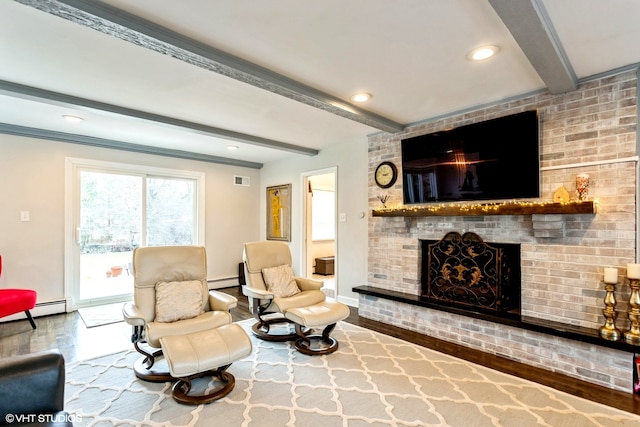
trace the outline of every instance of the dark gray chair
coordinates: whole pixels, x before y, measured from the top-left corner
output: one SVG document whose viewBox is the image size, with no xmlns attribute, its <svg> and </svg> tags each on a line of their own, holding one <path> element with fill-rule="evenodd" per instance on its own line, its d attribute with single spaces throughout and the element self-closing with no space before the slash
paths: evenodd
<svg viewBox="0 0 640 427">
<path fill-rule="evenodd" d="M 64 411 L 65 363 L 63 356 L 56 350 L 48 351 L 0 359 L 0 425 L 23 426 L 49 426 L 54 427 L 73 426 L 69 414 Z"/>
</svg>

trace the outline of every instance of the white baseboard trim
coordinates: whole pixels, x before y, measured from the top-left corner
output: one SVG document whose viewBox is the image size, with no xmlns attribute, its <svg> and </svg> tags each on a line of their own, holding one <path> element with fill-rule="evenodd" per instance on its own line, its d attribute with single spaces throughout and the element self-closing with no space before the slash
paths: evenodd
<svg viewBox="0 0 640 427">
<path fill-rule="evenodd" d="M 34 308 L 30 312 L 33 318 L 37 317 L 61 313 L 65 313 L 67 305 L 66 300 L 54 300 L 56 301 L 41 302 L 36 304 Z M 18 320 L 26 320 L 27 318 L 25 312 L 21 312 L 8 316 L 4 317 L 0 319 L 0 323 L 3 322 Z"/>
<path fill-rule="evenodd" d="M 357 308 L 359 304 L 359 300 L 357 298 L 353 298 L 347 297 L 338 296 L 338 301 L 343 303 L 349 306 Z"/>
</svg>

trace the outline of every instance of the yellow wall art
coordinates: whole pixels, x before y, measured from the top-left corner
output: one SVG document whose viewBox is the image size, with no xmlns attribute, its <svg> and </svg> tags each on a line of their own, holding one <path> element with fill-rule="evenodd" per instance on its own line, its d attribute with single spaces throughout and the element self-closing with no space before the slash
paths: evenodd
<svg viewBox="0 0 640 427">
<path fill-rule="evenodd" d="M 267 187 L 267 239 L 272 240 L 291 241 L 290 233 L 291 227 L 290 216 L 291 218 L 291 184 Z"/>
</svg>

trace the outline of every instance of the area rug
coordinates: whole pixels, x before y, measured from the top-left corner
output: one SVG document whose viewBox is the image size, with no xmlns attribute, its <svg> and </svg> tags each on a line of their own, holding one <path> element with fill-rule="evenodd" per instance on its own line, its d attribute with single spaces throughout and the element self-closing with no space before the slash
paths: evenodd
<svg viewBox="0 0 640 427">
<path fill-rule="evenodd" d="M 145 383 L 135 378 L 131 367 L 138 354 L 128 351 L 67 365 L 66 409 L 71 413 L 76 426 L 249 426 L 264 427 L 297 426 L 304 427 L 449 426 L 458 427 L 513 426 L 587 427 L 640 426 L 640 417 L 505 374 L 341 321 L 332 335 L 341 343 L 338 352 L 323 356 L 305 356 L 296 351 L 290 343 L 265 342 L 252 337 L 254 348 L 250 356 L 231 365 L 228 371 L 236 377 L 235 389 L 224 398 L 208 405 L 192 406 L 178 404 L 171 398 L 170 383 Z M 249 331 L 250 322 L 240 322 Z M 207 387 L 207 380 L 202 380 L 201 387 Z"/>
<path fill-rule="evenodd" d="M 110 304 L 77 309 L 86 327 L 90 328 L 115 323 L 124 321 L 122 310 L 123 303 Z"/>
</svg>

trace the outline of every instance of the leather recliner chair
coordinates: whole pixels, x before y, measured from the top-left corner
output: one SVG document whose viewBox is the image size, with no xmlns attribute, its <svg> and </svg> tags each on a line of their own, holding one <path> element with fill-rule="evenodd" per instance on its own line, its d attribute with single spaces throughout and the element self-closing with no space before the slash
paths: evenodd
<svg viewBox="0 0 640 427">
<path fill-rule="evenodd" d="M 258 338 L 268 341 L 290 341 L 298 338 L 295 332 L 285 333 L 274 333 L 272 329 L 273 324 L 293 323 L 283 315 L 288 309 L 308 307 L 325 301 L 326 295 L 320 290 L 325 283 L 314 279 L 292 276 L 299 291 L 293 295 L 284 297 L 276 295 L 273 291 L 270 291 L 264 277 L 265 269 L 276 268 L 284 266 L 290 268 L 292 264 L 292 257 L 288 244 L 280 241 L 257 241 L 244 243 L 243 257 L 246 283 L 242 288 L 243 294 L 248 297 L 250 309 L 257 321 L 252 327 L 252 331 Z"/>
<path fill-rule="evenodd" d="M 237 298 L 208 288 L 206 255 L 204 246 L 166 246 L 137 248 L 133 252 L 134 302 L 123 305 L 124 320 L 133 326 L 133 340 L 135 349 L 143 355 L 134 365 L 135 374 L 141 379 L 149 381 L 173 381 L 172 394 L 175 400 L 181 403 L 198 405 L 215 401 L 231 392 L 235 384 L 235 378 L 227 370 L 233 362 L 249 355 L 252 350 L 252 344 L 249 336 L 240 325 L 233 323 L 230 310 L 237 305 Z M 216 385 L 207 387 L 205 392 L 191 393 L 192 381 L 209 375 Z"/>
<path fill-rule="evenodd" d="M 217 291 L 208 289 L 207 280 L 206 248 L 198 246 L 165 246 L 156 247 L 135 248 L 133 255 L 134 302 L 124 304 L 122 309 L 125 322 L 133 327 L 132 341 L 136 350 L 143 356 L 134 364 L 134 370 L 137 377 L 143 380 L 155 382 L 165 382 L 173 379 L 166 366 L 155 367 L 155 361 L 163 355 L 160 341 L 162 337 L 182 335 L 213 329 L 232 323 L 231 309 L 237 306 L 237 298 Z M 189 318 L 178 319 L 174 321 L 160 320 L 158 314 L 157 288 L 160 283 L 186 284 L 198 282 L 201 289 L 202 311 Z M 173 298 L 176 304 L 184 302 L 184 296 L 179 290 Z"/>
</svg>

